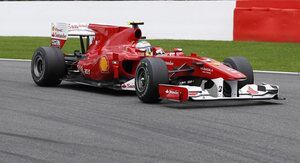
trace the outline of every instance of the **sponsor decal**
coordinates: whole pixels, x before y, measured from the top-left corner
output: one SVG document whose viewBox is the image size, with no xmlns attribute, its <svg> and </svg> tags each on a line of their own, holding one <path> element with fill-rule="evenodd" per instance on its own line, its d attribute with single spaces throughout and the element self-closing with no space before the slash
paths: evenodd
<svg viewBox="0 0 300 163">
<path fill-rule="evenodd" d="M 81 65 L 77 65 L 78 70 L 82 72 L 83 72 L 83 67 Z"/>
<path fill-rule="evenodd" d="M 54 38 L 58 38 L 65 39 L 67 38 L 67 35 L 63 33 L 56 32 L 52 32 L 52 35 L 50 35 Z"/>
<path fill-rule="evenodd" d="M 90 75 L 90 69 L 84 69 L 84 74 L 89 75 Z"/>
<path fill-rule="evenodd" d="M 235 71 L 237 70 L 230 68 L 228 68 L 225 70 L 229 71 L 233 73 L 238 73 L 238 71 Z"/>
<path fill-rule="evenodd" d="M 206 67 L 202 67 L 200 68 L 202 71 L 202 73 L 211 74 L 213 71 L 213 69 Z"/>
<path fill-rule="evenodd" d="M 60 47 L 60 41 L 58 40 L 54 40 L 56 39 L 52 40 L 51 45 L 54 46 Z"/>
<path fill-rule="evenodd" d="M 165 62 L 167 66 L 173 66 L 175 64 L 171 61 L 167 61 Z"/>
<path fill-rule="evenodd" d="M 82 73 L 86 75 L 90 75 L 90 69 L 84 69 L 81 65 L 77 65 L 78 70 Z"/>
<path fill-rule="evenodd" d="M 101 72 L 109 72 L 109 64 L 107 58 L 108 57 L 103 56 L 100 58 L 99 65 L 99 66 L 101 70 Z"/>
<path fill-rule="evenodd" d="M 85 74 L 84 72 L 84 68 L 80 65 L 77 65 L 78 70 L 82 73 Z"/>
<path fill-rule="evenodd" d="M 72 24 L 68 24 L 67 27 L 69 34 L 78 35 L 94 35 L 94 31 L 90 29 L 89 30 L 89 26 L 88 28 L 89 24 L 80 24 L 70 23 Z"/>
<path fill-rule="evenodd" d="M 258 91 L 255 90 L 249 86 L 247 92 L 248 93 L 252 95 L 254 95 L 258 94 Z"/>
<path fill-rule="evenodd" d="M 135 85 L 130 83 L 124 83 L 120 86 L 123 88 L 135 88 Z"/>
<path fill-rule="evenodd" d="M 167 89 L 165 92 L 166 94 L 175 95 L 179 95 L 179 92 L 176 90 L 171 90 Z"/>
<path fill-rule="evenodd" d="M 68 24 L 68 29 L 70 30 L 74 30 L 82 28 L 88 28 L 88 24 Z"/>
<path fill-rule="evenodd" d="M 187 80 L 189 81 L 181 81 L 180 80 L 179 85 L 190 84 L 194 83 L 196 81 L 192 80 Z"/>
<path fill-rule="evenodd" d="M 124 90 L 130 90 L 134 91 L 135 89 L 135 79 L 132 79 L 126 82 L 121 84 L 121 88 Z"/>
<path fill-rule="evenodd" d="M 198 91 L 189 91 L 188 94 L 189 92 L 189 96 L 196 96 L 199 95 L 197 94 L 201 92 Z"/>
<path fill-rule="evenodd" d="M 67 38 L 67 24 L 65 23 L 52 23 L 51 31 L 51 35 L 53 39 L 54 38 L 66 40 Z"/>
<path fill-rule="evenodd" d="M 59 32 L 63 32 L 63 30 L 58 28 L 54 25 L 52 27 L 52 31 Z"/>
<path fill-rule="evenodd" d="M 64 38 L 68 37 L 64 34 L 55 33 L 54 32 L 52 36 L 56 38 Z"/>
</svg>

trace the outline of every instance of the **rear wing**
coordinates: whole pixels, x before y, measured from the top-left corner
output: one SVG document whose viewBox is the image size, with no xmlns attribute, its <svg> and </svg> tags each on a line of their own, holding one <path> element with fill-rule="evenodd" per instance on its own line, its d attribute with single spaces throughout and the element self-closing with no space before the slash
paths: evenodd
<svg viewBox="0 0 300 163">
<path fill-rule="evenodd" d="M 51 46 L 62 48 L 64 45 L 69 36 L 79 36 L 82 43 L 82 41 L 83 37 L 87 37 L 87 40 L 91 39 L 88 37 L 93 36 L 95 36 L 95 32 L 91 29 L 89 28 L 89 24 L 79 23 L 51 23 Z"/>
</svg>

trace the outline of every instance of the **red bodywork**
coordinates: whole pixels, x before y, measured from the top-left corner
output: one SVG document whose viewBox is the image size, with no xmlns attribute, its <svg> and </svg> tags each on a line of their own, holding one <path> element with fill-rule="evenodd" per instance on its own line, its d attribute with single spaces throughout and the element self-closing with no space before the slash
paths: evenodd
<svg viewBox="0 0 300 163">
<path fill-rule="evenodd" d="M 128 80 L 135 77 L 135 71 L 141 59 L 145 57 L 145 52 L 139 51 L 136 47 L 136 45 L 142 36 L 141 30 L 137 27 L 125 27 L 105 25 L 91 24 L 87 26 L 95 32 L 95 38 L 89 46 L 85 55 L 86 58 L 78 61 L 77 67 L 86 78 L 95 81 L 111 81 L 122 78 Z M 170 72 L 170 77 L 188 76 L 192 76 L 207 79 L 223 78 L 225 80 L 244 80 L 247 76 L 233 69 L 228 67 L 221 63 L 212 59 L 204 57 L 200 57 L 195 54 L 191 54 L 191 56 L 187 56 L 182 52 L 177 50 L 163 54 L 156 55 L 156 50 L 161 49 L 160 47 L 152 47 L 153 55 L 149 57 L 158 57 L 165 61 L 169 71 L 173 71 L 181 68 L 188 67 L 193 68 L 193 71 L 186 71 L 174 73 Z"/>
</svg>

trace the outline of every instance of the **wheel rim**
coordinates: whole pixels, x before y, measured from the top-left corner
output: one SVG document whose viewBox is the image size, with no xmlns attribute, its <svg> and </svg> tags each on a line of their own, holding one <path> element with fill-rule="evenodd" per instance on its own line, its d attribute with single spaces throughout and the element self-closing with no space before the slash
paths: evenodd
<svg viewBox="0 0 300 163">
<path fill-rule="evenodd" d="M 43 59 L 39 54 L 35 59 L 34 62 L 34 75 L 37 77 L 41 77 L 44 72 L 45 67 Z"/>
<path fill-rule="evenodd" d="M 140 92 L 144 92 L 149 82 L 149 77 L 146 70 L 145 71 L 145 67 L 144 69 L 143 67 L 139 69 L 138 72 L 137 83 L 136 81 L 137 86 L 137 90 Z"/>
</svg>

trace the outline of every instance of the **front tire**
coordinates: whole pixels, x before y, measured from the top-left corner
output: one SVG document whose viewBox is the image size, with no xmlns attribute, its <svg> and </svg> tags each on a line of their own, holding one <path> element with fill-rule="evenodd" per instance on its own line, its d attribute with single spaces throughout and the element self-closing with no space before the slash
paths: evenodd
<svg viewBox="0 0 300 163">
<path fill-rule="evenodd" d="M 65 74 L 65 63 L 64 56 L 60 49 L 53 47 L 39 47 L 34 53 L 32 58 L 31 65 L 31 74 L 34 81 L 38 86 L 56 86 L 60 84 L 61 82 L 61 78 L 63 78 Z"/>
<path fill-rule="evenodd" d="M 142 102 L 147 103 L 156 103 L 160 102 L 158 85 L 161 84 L 168 84 L 169 82 L 169 78 L 167 66 L 163 60 L 159 58 L 146 58 L 142 59 L 136 70 L 135 85 L 136 92 L 138 97 Z"/>
</svg>

